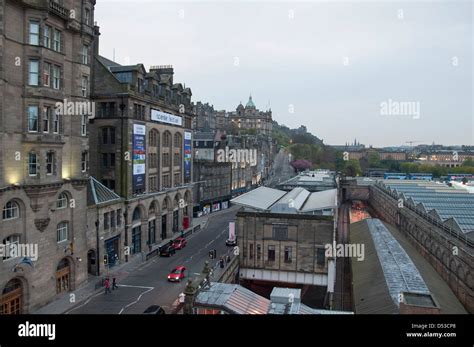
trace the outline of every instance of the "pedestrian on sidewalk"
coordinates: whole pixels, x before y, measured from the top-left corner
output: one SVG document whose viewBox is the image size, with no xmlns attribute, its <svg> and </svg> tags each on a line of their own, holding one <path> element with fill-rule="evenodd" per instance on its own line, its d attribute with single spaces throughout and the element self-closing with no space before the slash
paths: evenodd
<svg viewBox="0 0 474 347">
<path fill-rule="evenodd" d="M 110 281 L 108 277 L 105 280 L 104 286 L 105 288 L 105 296 L 107 293 L 111 293 L 110 286 Z"/>
<path fill-rule="evenodd" d="M 230 261 L 231 260 L 230 255 L 227 254 L 226 257 L 226 263 L 228 264 Z"/>
<path fill-rule="evenodd" d="M 112 286 L 112 290 L 117 289 L 118 289 L 117 282 L 116 284 L 116 279 L 117 278 L 113 277 Z"/>
<path fill-rule="evenodd" d="M 224 268 L 224 258 L 221 256 L 219 263 L 220 263 L 220 268 Z"/>
</svg>

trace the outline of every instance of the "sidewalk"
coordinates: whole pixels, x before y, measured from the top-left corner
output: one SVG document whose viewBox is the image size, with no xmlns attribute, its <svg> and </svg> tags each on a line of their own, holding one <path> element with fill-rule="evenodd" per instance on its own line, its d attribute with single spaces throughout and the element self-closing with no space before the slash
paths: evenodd
<svg viewBox="0 0 474 347">
<path fill-rule="evenodd" d="M 46 305 L 35 311 L 31 312 L 33 314 L 61 314 L 66 313 L 74 307 L 79 305 L 96 294 L 105 291 L 102 282 L 103 278 L 107 276 L 111 278 L 116 277 L 119 282 L 128 276 L 128 274 L 147 264 L 146 258 L 149 253 L 156 252 L 162 246 L 168 243 L 176 238 L 181 236 L 181 233 L 175 233 L 172 237 L 164 240 L 158 244 L 153 246 L 152 249 L 142 252 L 140 256 L 129 257 L 129 262 L 124 262 L 115 266 L 107 271 L 103 271 L 100 276 L 89 275 L 88 279 L 80 287 L 73 291 L 62 294 Z M 193 226 L 184 233 L 187 236 L 193 233 L 206 228 L 209 220 L 209 215 L 197 218 L 193 218 Z"/>
</svg>

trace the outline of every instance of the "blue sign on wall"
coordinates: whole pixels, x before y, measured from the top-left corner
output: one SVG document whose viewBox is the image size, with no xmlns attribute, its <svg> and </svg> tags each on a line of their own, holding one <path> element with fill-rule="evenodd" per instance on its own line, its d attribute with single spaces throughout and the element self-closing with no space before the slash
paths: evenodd
<svg viewBox="0 0 474 347">
<path fill-rule="evenodd" d="M 192 151 L 192 136 L 191 132 L 184 132 L 184 176 L 185 182 L 190 182 L 191 178 L 191 173 Z"/>
<path fill-rule="evenodd" d="M 138 124 L 134 124 L 133 133 L 133 155 L 132 159 L 133 173 L 133 190 L 145 189 L 145 162 L 146 154 L 145 150 L 146 138 L 146 126 Z"/>
</svg>

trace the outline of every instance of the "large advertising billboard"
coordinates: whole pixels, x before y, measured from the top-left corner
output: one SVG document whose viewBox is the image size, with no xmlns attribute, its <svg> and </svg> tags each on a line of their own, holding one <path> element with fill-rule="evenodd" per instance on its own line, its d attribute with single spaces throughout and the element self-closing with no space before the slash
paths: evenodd
<svg viewBox="0 0 474 347">
<path fill-rule="evenodd" d="M 151 120 L 174 125 L 182 126 L 182 117 L 152 109 L 151 110 Z"/>
<path fill-rule="evenodd" d="M 133 124 L 133 154 L 132 158 L 133 176 L 133 189 L 134 191 L 142 189 L 145 189 L 145 184 L 146 176 L 145 172 L 146 158 L 146 129 L 145 125 L 137 124 Z"/>
<path fill-rule="evenodd" d="M 192 151 L 192 136 L 191 132 L 184 132 L 184 178 L 185 182 L 190 182 L 191 180 L 191 173 Z"/>
</svg>

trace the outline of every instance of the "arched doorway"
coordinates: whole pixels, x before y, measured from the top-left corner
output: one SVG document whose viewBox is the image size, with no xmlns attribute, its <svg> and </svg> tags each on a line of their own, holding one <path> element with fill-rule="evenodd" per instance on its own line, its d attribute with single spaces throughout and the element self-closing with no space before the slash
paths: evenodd
<svg viewBox="0 0 474 347">
<path fill-rule="evenodd" d="M 88 251 L 87 256 L 87 265 L 88 273 L 92 275 L 97 275 L 96 254 L 95 250 L 92 250 L 92 249 Z"/>
<path fill-rule="evenodd" d="M 12 279 L 7 283 L 2 292 L 1 302 L 0 309 L 0 314 L 23 314 L 23 291 L 22 282 L 18 279 Z"/>
<path fill-rule="evenodd" d="M 69 258 L 63 258 L 59 263 L 57 267 L 56 274 L 56 290 L 57 294 L 59 294 L 63 292 L 67 292 L 71 290 L 71 270 L 70 263 L 68 259 Z"/>
</svg>

